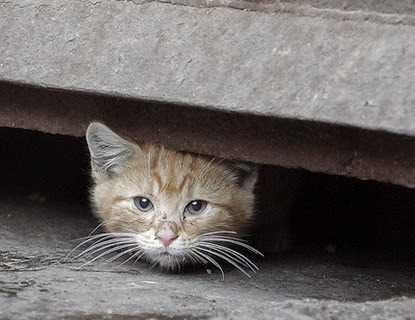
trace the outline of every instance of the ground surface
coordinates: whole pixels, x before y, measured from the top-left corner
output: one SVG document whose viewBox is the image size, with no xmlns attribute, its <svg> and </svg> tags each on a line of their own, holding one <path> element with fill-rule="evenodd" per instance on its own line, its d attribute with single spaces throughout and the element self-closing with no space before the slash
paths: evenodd
<svg viewBox="0 0 415 320">
<path fill-rule="evenodd" d="M 103 266 L 96 264 L 81 271 L 76 270 L 83 261 L 67 261 L 63 258 L 78 242 L 71 240 L 88 234 L 96 222 L 90 218 L 88 211 L 68 202 L 52 203 L 36 195 L 31 195 L 31 201 L 26 197 L 3 197 L 0 210 L 0 319 L 52 319 L 57 317 L 65 319 L 147 319 L 153 317 L 159 319 L 312 319 L 415 319 L 415 281 L 413 263 L 391 262 L 386 259 L 364 259 L 359 263 L 345 258 L 335 259 L 313 255 L 297 254 L 268 258 L 258 261 L 261 270 L 250 279 L 232 268 L 227 269 L 225 281 L 221 281 L 220 274 L 212 268 L 213 274 L 208 274 L 204 268 L 181 274 L 167 274 L 151 269 L 146 264 L 118 267 L 114 264 Z"/>
</svg>

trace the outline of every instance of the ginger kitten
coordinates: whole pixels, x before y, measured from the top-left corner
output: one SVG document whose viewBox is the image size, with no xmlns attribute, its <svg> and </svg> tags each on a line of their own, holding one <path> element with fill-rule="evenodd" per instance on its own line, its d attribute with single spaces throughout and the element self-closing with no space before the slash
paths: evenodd
<svg viewBox="0 0 415 320">
<path fill-rule="evenodd" d="M 259 252 L 238 238 L 244 234 L 254 215 L 254 189 L 257 179 L 257 169 L 253 166 L 173 151 L 152 144 L 138 145 L 119 136 L 101 123 L 93 122 L 88 127 L 86 137 L 91 157 L 93 184 L 91 198 L 95 213 L 108 233 L 91 236 L 84 243 L 95 241 L 85 252 L 98 254 L 93 260 L 115 252 L 119 252 L 111 261 L 123 256 L 132 261 L 142 259 L 168 270 L 174 270 L 187 263 L 211 263 L 221 270 L 220 260 L 227 261 L 249 276 L 247 270 L 255 271 L 258 267 L 236 249 L 244 248 L 259 254 Z"/>
</svg>

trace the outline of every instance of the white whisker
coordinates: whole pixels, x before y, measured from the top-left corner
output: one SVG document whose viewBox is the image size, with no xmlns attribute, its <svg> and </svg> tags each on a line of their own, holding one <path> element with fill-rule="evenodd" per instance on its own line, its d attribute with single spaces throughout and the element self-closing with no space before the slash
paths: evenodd
<svg viewBox="0 0 415 320">
<path fill-rule="evenodd" d="M 112 262 L 116 260 L 122 256 L 124 256 L 124 255 L 134 251 L 137 250 L 137 247 L 136 247 L 126 250 L 123 251 L 113 257 L 110 258 L 102 264 L 104 265 L 108 265 L 107 264 Z"/>
<path fill-rule="evenodd" d="M 94 233 L 96 231 L 103 225 L 105 224 L 105 221 L 99 224 L 98 225 L 98 226 L 93 229 L 88 235 L 88 236 L 92 236 Z"/>
<path fill-rule="evenodd" d="M 105 233 L 106 234 L 102 234 L 93 236 L 89 236 L 77 239 L 74 240 L 79 240 L 86 239 L 75 247 L 66 257 L 67 260 L 78 248 L 79 248 L 89 242 L 97 239 L 102 238 L 96 242 L 96 243 L 107 238 L 111 238 L 112 236 Z"/>
<path fill-rule="evenodd" d="M 119 267 L 120 267 L 125 264 L 132 259 L 137 256 L 139 256 L 138 259 L 143 255 L 143 249 L 141 249 L 138 247 L 133 249 L 137 250 L 135 249 L 139 248 L 139 250 L 133 254 L 127 259 L 120 264 L 116 266 Z"/>
<path fill-rule="evenodd" d="M 199 242 L 198 246 L 204 246 L 209 248 L 215 250 L 219 251 L 225 254 L 225 252 L 229 253 L 229 257 L 237 261 L 250 269 L 255 273 L 259 269 L 252 261 L 242 254 L 230 248 L 222 246 L 217 244 L 204 242 Z"/>
<path fill-rule="evenodd" d="M 223 270 L 217 261 L 213 258 L 206 254 L 201 252 L 198 250 L 194 248 L 193 247 L 193 252 L 196 254 L 200 255 L 203 258 L 210 262 L 220 270 L 222 275 L 222 281 L 224 281 L 225 275 L 224 277 L 224 272 Z"/>
<path fill-rule="evenodd" d="M 135 260 L 134 259 L 133 266 L 138 262 L 141 257 L 145 255 L 145 251 L 144 251 L 139 255 L 138 256 Z"/>
<path fill-rule="evenodd" d="M 234 231 L 229 231 L 223 230 L 225 231 L 217 231 L 204 233 L 199 235 L 201 237 L 210 235 L 225 234 L 234 234 L 234 235 L 238 233 Z"/>
<path fill-rule="evenodd" d="M 123 232 L 94 234 L 104 223 L 100 223 L 87 237 L 81 238 L 83 241 L 78 245 L 68 254 L 67 258 L 73 254 L 79 247 L 86 245 L 90 245 L 74 258 L 86 257 L 88 261 L 81 265 L 80 269 L 103 257 L 107 258 L 101 265 L 106 265 L 115 261 L 129 254 L 118 267 L 134 259 L 133 266 L 143 257 L 153 263 L 151 269 L 158 265 L 168 271 L 173 270 L 181 271 L 182 264 L 187 262 L 205 265 L 211 262 L 221 273 L 223 282 L 225 277 L 223 269 L 217 260 L 219 258 L 234 266 L 249 278 L 251 277 L 249 272 L 256 272 L 259 268 L 253 261 L 243 254 L 226 245 L 228 243 L 248 250 L 256 254 L 263 256 L 261 252 L 246 243 L 246 240 L 235 237 L 237 233 L 233 231 L 221 230 L 209 232 L 199 235 L 196 242 L 193 247 L 187 248 L 183 248 L 180 255 L 173 255 L 166 257 L 162 257 L 154 253 L 148 252 L 143 246 L 148 246 L 143 242 L 137 243 L 137 233 L 125 226 Z M 116 251 L 120 251 L 108 257 L 105 257 Z"/>
<path fill-rule="evenodd" d="M 100 254 L 89 261 L 80 266 L 79 269 L 81 269 L 85 266 L 100 258 L 105 256 L 115 251 L 130 247 L 131 246 L 136 244 L 131 243 L 123 246 L 119 246 L 108 250 Z"/>
<path fill-rule="evenodd" d="M 181 270 L 181 266 L 179 261 L 178 260 L 177 256 L 173 256 L 173 257 L 175 260 L 178 271 L 179 273 Z"/>
<path fill-rule="evenodd" d="M 93 244 L 89 247 L 76 256 L 76 258 L 78 258 L 84 255 L 89 252 L 91 252 L 87 255 L 89 256 L 97 252 L 113 245 L 120 244 L 128 243 L 131 242 L 131 239 L 123 238 L 111 238 L 111 239 L 103 241 L 98 241 Z"/>
<path fill-rule="evenodd" d="M 261 252 L 249 245 L 240 241 L 240 239 L 234 239 L 230 237 L 229 237 L 209 236 L 208 237 L 204 237 L 200 240 L 214 241 L 221 242 L 226 242 L 234 244 L 245 248 L 263 257 L 264 256 Z"/>
<path fill-rule="evenodd" d="M 199 248 L 199 249 L 209 253 L 223 259 L 224 260 L 228 262 L 237 268 L 248 277 L 251 278 L 251 276 L 236 262 L 232 259 L 228 257 L 222 251 L 222 253 L 208 249 L 200 247 Z"/>
<path fill-rule="evenodd" d="M 80 240 L 86 239 L 87 240 L 91 240 L 96 239 L 102 237 L 109 237 L 126 236 L 130 236 L 133 234 L 131 233 L 122 233 L 116 232 L 114 233 L 102 233 L 90 236 L 87 236 L 73 239 L 71 239 L 75 241 Z"/>
<path fill-rule="evenodd" d="M 191 247 L 190 249 L 186 249 L 184 252 L 185 256 L 189 257 L 189 258 L 192 262 L 193 263 L 198 264 L 196 263 L 206 264 L 209 262 L 203 258 L 196 255 L 194 254 L 196 253 L 192 252 Z"/>
<path fill-rule="evenodd" d="M 201 237 L 201 238 L 205 239 L 206 238 L 215 238 L 228 239 L 238 241 L 243 243 L 247 243 L 248 241 L 244 239 L 238 238 L 237 237 L 222 235 L 219 234 L 215 235 L 209 235 Z"/>
<path fill-rule="evenodd" d="M 154 268 L 159 262 L 159 260 L 157 260 L 151 265 L 150 269 L 154 269 Z"/>
</svg>

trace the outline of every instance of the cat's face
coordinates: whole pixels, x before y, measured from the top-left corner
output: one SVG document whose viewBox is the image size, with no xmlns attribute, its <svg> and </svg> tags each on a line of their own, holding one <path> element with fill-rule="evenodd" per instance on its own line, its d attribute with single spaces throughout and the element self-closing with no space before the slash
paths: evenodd
<svg viewBox="0 0 415 320">
<path fill-rule="evenodd" d="M 225 161 L 221 162 L 203 157 L 171 151 L 159 146 L 149 145 L 139 146 L 120 137 L 100 123 L 92 123 L 87 130 L 87 141 L 91 153 L 92 173 L 95 182 L 92 192 L 92 200 L 97 216 L 101 219 L 106 230 L 123 239 L 123 249 L 129 250 L 138 258 L 143 257 L 152 262 L 168 269 L 187 262 L 209 261 L 209 246 L 203 248 L 203 243 L 224 235 L 225 239 L 235 231 L 238 235 L 244 232 L 253 215 L 254 198 L 253 191 L 257 176 L 256 172 L 248 166 L 231 164 Z"/>
</svg>

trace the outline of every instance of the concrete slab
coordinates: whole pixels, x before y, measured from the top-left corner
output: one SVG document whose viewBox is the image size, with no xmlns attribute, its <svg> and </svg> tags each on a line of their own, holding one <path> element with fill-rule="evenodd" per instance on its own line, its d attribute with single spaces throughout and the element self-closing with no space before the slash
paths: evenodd
<svg viewBox="0 0 415 320">
<path fill-rule="evenodd" d="M 114 1 L 47 0 L 40 4 L 34 0 L 1 1 L 0 22 L 0 80 L 32 84 L 37 86 L 96 92 L 147 100 L 184 104 L 206 108 L 285 118 L 310 120 L 386 131 L 415 136 L 415 33 L 414 10 L 412 2 L 368 1 L 249 1 Z"/>
<path fill-rule="evenodd" d="M 177 274 L 167 274 L 151 269 L 145 264 L 118 266 L 114 263 L 106 266 L 96 263 L 79 271 L 77 268 L 86 260 L 65 260 L 64 258 L 77 242 L 72 239 L 86 235 L 96 224 L 85 209 L 72 202 L 40 201 L 20 196 L 4 195 L 0 209 L 0 319 L 190 319 L 360 319 L 412 319 L 415 312 L 415 279 L 413 275 L 413 264 L 365 256 L 365 267 L 350 263 L 349 259 L 341 260 L 313 256 L 309 253 L 276 256 L 258 260 L 260 271 L 249 279 L 237 270 L 226 268 L 226 279 L 222 282 L 219 273 L 212 268 L 213 274 L 208 274 L 203 268 Z"/>
</svg>

